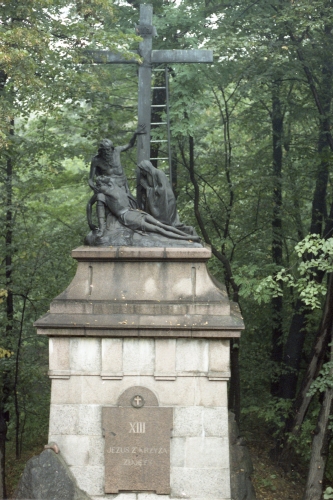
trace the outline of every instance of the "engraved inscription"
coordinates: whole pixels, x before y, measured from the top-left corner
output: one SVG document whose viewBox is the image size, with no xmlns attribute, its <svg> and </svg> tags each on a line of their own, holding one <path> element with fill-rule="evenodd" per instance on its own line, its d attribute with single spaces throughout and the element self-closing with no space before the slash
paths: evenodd
<svg viewBox="0 0 333 500">
<path fill-rule="evenodd" d="M 118 453 L 122 454 L 126 453 L 143 454 L 161 454 L 168 453 L 167 449 L 162 447 L 156 448 L 150 448 L 146 447 L 144 448 L 135 446 L 133 447 L 111 447 L 105 451 L 108 453 Z"/>
<path fill-rule="evenodd" d="M 128 466 L 143 466 L 152 465 L 154 461 L 150 460 L 138 460 L 124 459 L 123 464 L 123 465 Z"/>
<path fill-rule="evenodd" d="M 170 441 L 173 418 L 173 408 L 162 408 L 155 406 L 138 407 L 142 402 L 141 397 L 134 392 L 128 401 L 128 406 L 114 407 L 103 407 L 103 426 L 105 437 L 105 493 L 116 494 L 120 491 L 154 491 L 158 494 L 170 494 Z"/>
<path fill-rule="evenodd" d="M 129 433 L 145 433 L 145 422 L 135 422 L 133 423 L 129 422 L 130 428 Z"/>
</svg>

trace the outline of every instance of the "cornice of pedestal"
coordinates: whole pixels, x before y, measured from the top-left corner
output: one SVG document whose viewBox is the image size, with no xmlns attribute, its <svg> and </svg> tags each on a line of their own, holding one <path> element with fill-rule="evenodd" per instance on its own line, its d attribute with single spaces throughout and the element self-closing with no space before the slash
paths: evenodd
<svg viewBox="0 0 333 500">
<path fill-rule="evenodd" d="M 211 247 L 207 245 L 201 248 L 177 247 L 133 247 L 129 246 L 113 247 L 100 247 L 82 246 L 77 248 L 72 251 L 72 257 L 80 262 L 85 261 L 160 261 L 208 261 L 212 254 Z"/>
<path fill-rule="evenodd" d="M 206 263 L 212 254 L 210 248 L 186 248 L 80 247 L 72 251 L 72 256 L 79 262 L 76 275 L 66 290 L 53 300 L 50 306 L 50 312 L 35 322 L 39 334 L 51 336 L 113 337 L 172 338 L 205 338 L 218 339 L 239 337 L 244 325 L 237 305 L 230 302 L 225 287 L 209 275 Z"/>
</svg>

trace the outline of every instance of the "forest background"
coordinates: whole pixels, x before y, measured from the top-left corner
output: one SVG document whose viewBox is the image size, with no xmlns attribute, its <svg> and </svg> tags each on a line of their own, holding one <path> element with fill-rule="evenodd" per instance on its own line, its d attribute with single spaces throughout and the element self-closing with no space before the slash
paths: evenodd
<svg viewBox="0 0 333 500">
<path fill-rule="evenodd" d="M 172 148 L 172 179 L 182 220 L 196 226 L 204 241 L 212 246 L 214 257 L 210 263 L 211 273 L 226 284 L 231 299 L 240 303 L 246 326 L 240 342 L 234 340 L 231 348 L 232 376 L 228 400 L 242 429 L 263 429 L 275 437 L 271 456 L 287 470 L 300 464 L 309 471 L 303 499 L 333 498 L 333 447 L 331 442 L 333 382 L 332 334 L 333 330 L 333 219 L 331 106 L 333 94 L 333 2 L 328 0 L 232 0 L 151 0 L 158 37 L 153 40 L 154 48 L 197 48 L 214 49 L 213 65 L 175 65 L 169 68 Z M 88 229 L 84 209 L 91 194 L 87 184 L 90 161 L 102 137 L 112 138 L 116 145 L 126 144 L 137 126 L 137 66 L 129 65 L 82 64 L 82 50 L 107 48 L 131 58 L 141 39 L 135 35 L 140 1 L 68 0 L 0 0 L 0 185 L 1 306 L 0 377 L 2 396 L 0 406 L 0 498 L 6 498 L 4 479 L 5 456 L 19 459 L 23 451 L 47 442 L 49 395 L 47 339 L 37 337 L 32 323 L 47 311 L 51 300 L 69 284 L 76 270 L 69 252 L 81 244 Z M 122 160 L 134 193 L 136 154 L 134 149 Z M 155 102 L 163 102 L 163 95 L 154 93 Z"/>
</svg>

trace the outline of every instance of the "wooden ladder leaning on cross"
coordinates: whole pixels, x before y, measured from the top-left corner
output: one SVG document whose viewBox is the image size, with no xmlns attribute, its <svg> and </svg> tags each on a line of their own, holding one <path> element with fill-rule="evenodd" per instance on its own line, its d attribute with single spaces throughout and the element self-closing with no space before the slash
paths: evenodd
<svg viewBox="0 0 333 500">
<path fill-rule="evenodd" d="M 173 63 L 213 63 L 213 50 L 207 50 L 192 49 L 188 50 L 152 50 L 152 39 L 156 34 L 156 30 L 152 24 L 153 12 L 152 6 L 147 4 L 140 4 L 140 23 L 136 27 L 136 34 L 144 38 L 139 44 L 139 54 L 143 62 L 139 65 L 138 80 L 138 124 L 145 126 L 146 134 L 138 135 L 137 140 L 137 161 L 138 165 L 142 160 L 150 160 L 151 109 L 152 69 L 152 64 Z M 109 51 L 99 50 L 85 50 L 86 58 L 86 62 L 113 64 L 137 64 L 137 60 L 127 60 L 116 54 Z M 137 198 L 140 207 L 141 197 L 141 193 L 138 187 Z"/>
</svg>

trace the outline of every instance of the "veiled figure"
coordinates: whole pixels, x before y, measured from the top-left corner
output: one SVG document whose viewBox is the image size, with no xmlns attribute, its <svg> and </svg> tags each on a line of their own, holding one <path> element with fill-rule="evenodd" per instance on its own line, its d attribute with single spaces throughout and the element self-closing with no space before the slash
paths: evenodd
<svg viewBox="0 0 333 500">
<path fill-rule="evenodd" d="M 151 162 L 147 160 L 142 160 L 138 166 L 140 173 L 140 184 L 143 188 L 145 192 L 145 205 L 144 210 L 163 223 L 175 227 L 188 234 L 198 236 L 195 230 L 192 226 L 187 226 L 181 223 L 177 210 L 176 199 L 169 181 L 166 175 L 163 171 L 159 170 L 153 166 Z"/>
</svg>

